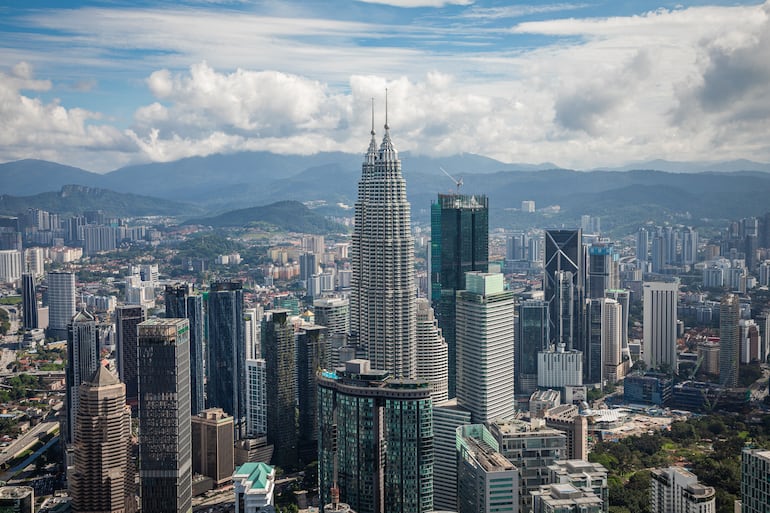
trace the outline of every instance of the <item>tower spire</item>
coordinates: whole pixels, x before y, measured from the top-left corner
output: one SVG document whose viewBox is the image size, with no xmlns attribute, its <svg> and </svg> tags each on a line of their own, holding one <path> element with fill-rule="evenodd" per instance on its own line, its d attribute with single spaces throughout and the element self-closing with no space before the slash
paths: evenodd
<svg viewBox="0 0 770 513">
<path fill-rule="evenodd" d="M 374 120 L 374 97 L 372 97 L 371 100 L 371 113 L 372 111 L 371 120 L 371 135 L 373 136 L 375 135 Z"/>
<path fill-rule="evenodd" d="M 384 127 L 386 131 L 387 130 L 389 129 L 388 118 L 388 90 L 389 89 L 385 88 L 385 123 Z"/>
</svg>

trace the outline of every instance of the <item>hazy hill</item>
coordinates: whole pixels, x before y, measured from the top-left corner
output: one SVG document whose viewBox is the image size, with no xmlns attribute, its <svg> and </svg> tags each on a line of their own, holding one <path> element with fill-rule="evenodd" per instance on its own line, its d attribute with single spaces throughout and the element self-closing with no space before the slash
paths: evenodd
<svg viewBox="0 0 770 513">
<path fill-rule="evenodd" d="M 26 196 L 40 193 L 60 190 L 64 185 L 71 184 L 96 185 L 100 175 L 77 168 L 41 160 L 28 159 L 0 164 L 0 193 L 21 196 Z"/>
<path fill-rule="evenodd" d="M 216 227 L 244 227 L 256 225 L 270 225 L 282 230 L 295 232 L 324 234 L 334 231 L 345 232 L 346 228 L 315 213 L 300 202 L 294 201 L 280 201 L 273 204 L 229 211 L 213 217 L 192 219 L 184 224 L 195 224 Z"/>
<path fill-rule="evenodd" d="M 29 196 L 22 196 L 0 195 L 0 213 L 14 215 L 25 211 L 29 208 L 38 208 L 66 215 L 79 214 L 86 210 L 103 210 L 111 215 L 122 216 L 168 215 L 172 216 L 183 215 L 193 215 L 202 211 L 196 206 L 139 195 L 119 193 L 108 190 L 77 185 L 66 185 L 58 192 L 47 192 Z"/>
</svg>

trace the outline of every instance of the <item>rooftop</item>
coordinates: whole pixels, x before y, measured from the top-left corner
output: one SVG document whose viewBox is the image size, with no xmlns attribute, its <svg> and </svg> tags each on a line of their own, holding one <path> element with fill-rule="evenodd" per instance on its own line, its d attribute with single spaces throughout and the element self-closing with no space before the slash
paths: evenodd
<svg viewBox="0 0 770 513">
<path fill-rule="evenodd" d="M 267 490 L 271 475 L 274 475 L 274 467 L 262 462 L 251 463 L 246 463 L 238 467 L 233 474 L 233 479 L 240 478 L 252 483 L 249 489 L 256 490 Z"/>
</svg>

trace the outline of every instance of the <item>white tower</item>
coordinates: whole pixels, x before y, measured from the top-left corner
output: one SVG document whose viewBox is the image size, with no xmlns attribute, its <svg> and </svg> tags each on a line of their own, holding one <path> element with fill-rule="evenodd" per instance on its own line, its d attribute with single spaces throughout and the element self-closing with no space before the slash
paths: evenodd
<svg viewBox="0 0 770 513">
<path fill-rule="evenodd" d="M 676 337 L 678 289 L 678 281 L 672 282 L 644 282 L 643 287 L 643 327 L 644 335 L 643 342 L 644 360 L 648 368 L 659 368 L 662 363 L 672 371 L 677 371 Z"/>
<path fill-rule="evenodd" d="M 417 301 L 417 378 L 423 380 L 427 380 L 430 384 L 432 397 L 434 404 L 448 399 L 448 352 L 447 345 L 430 306 L 429 300 L 420 297 Z"/>
</svg>

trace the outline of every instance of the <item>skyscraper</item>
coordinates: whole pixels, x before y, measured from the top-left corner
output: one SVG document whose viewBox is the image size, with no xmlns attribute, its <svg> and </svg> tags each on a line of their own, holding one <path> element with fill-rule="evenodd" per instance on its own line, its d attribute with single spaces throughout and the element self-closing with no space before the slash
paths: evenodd
<svg viewBox="0 0 770 513">
<path fill-rule="evenodd" d="M 306 464 L 316 460 L 318 446 L 317 442 L 318 434 L 317 409 L 317 389 L 315 378 L 317 371 L 324 368 L 329 368 L 330 347 L 326 327 L 314 325 L 303 325 L 297 334 L 297 362 L 298 422 L 298 450 L 301 461 Z"/>
<path fill-rule="evenodd" d="M 678 281 L 672 282 L 644 282 L 643 287 L 643 344 L 644 360 L 649 369 L 664 367 L 666 370 L 676 372 L 677 368 L 677 361 L 676 346 L 677 338 L 676 333 L 678 294 Z"/>
<path fill-rule="evenodd" d="M 267 435 L 267 413 L 266 384 L 267 380 L 266 375 L 266 364 L 265 360 L 261 358 L 246 360 L 247 384 L 247 393 L 246 416 L 247 420 L 246 431 L 247 437 L 255 437 Z"/>
<path fill-rule="evenodd" d="M 138 325 L 146 319 L 145 309 L 140 305 L 130 305 L 116 307 L 116 356 L 119 375 L 125 386 L 126 403 L 136 410 L 138 404 L 138 377 L 137 373 Z"/>
<path fill-rule="evenodd" d="M 613 299 L 605 298 L 597 298 L 588 300 L 586 333 L 588 338 L 587 356 L 585 354 L 584 382 L 592 384 L 602 384 L 606 381 L 616 382 L 622 373 L 619 369 L 622 362 L 621 350 L 622 326 L 622 310 L 620 304 Z"/>
<path fill-rule="evenodd" d="M 395 378 L 414 378 L 416 374 L 416 301 L 417 293 L 414 275 L 414 242 L 410 225 L 410 205 L 407 199 L 405 181 L 401 173 L 401 163 L 390 136 L 386 113 L 385 133 L 378 151 L 376 145 L 374 128 L 372 127 L 370 145 L 365 155 L 358 187 L 358 198 L 355 204 L 355 225 L 352 237 L 351 256 L 352 277 L 351 282 L 351 334 L 355 343 L 363 347 L 375 368 L 388 370 Z"/>
<path fill-rule="evenodd" d="M 770 510 L 770 490 L 767 485 L 770 480 L 770 451 L 759 448 L 743 448 L 741 462 L 741 497 L 742 501 L 741 508 L 741 513 L 762 513 Z"/>
<path fill-rule="evenodd" d="M 439 328 L 432 309 L 428 300 L 423 298 L 417 298 L 417 379 L 430 382 L 434 404 L 448 399 L 448 388 L 447 345 Z"/>
<path fill-rule="evenodd" d="M 581 332 L 584 308 L 585 286 L 585 259 L 582 241 L 582 231 L 578 230 L 546 230 L 545 235 L 544 282 L 544 297 L 549 306 L 550 325 L 549 330 L 552 344 L 565 343 L 567 350 L 585 350 Z M 564 315 L 569 315 L 569 319 L 564 319 Z M 571 299 L 567 296 L 567 292 L 572 295 Z"/>
<path fill-rule="evenodd" d="M 163 319 L 153 318 L 138 324 L 139 346 L 138 358 L 140 442 L 139 449 L 142 513 L 189 513 L 192 508 L 192 466 L 189 364 L 189 321 L 185 319 Z"/>
<path fill-rule="evenodd" d="M 284 468 L 295 466 L 298 460 L 297 443 L 296 409 L 295 402 L 297 392 L 295 339 L 294 328 L 289 319 L 290 311 L 282 309 L 267 311 L 263 320 L 262 343 L 266 366 L 267 433 L 269 442 L 275 446 L 274 464 Z"/>
<path fill-rule="evenodd" d="M 530 395 L 537 389 L 537 378 L 538 364 L 537 355 L 539 351 L 546 351 L 549 346 L 549 324 L 548 305 L 545 301 L 537 300 L 526 300 L 518 304 L 518 315 L 515 344 L 515 363 L 514 370 L 517 394 Z"/>
<path fill-rule="evenodd" d="M 204 410 L 191 418 L 192 450 L 193 472 L 206 476 L 213 480 L 216 488 L 220 487 L 232 481 L 234 466 L 234 446 L 232 418 L 218 408 Z"/>
<path fill-rule="evenodd" d="M 483 423 L 512 414 L 515 408 L 514 401 L 514 325 L 515 309 L 513 292 L 504 290 L 504 276 L 500 274 L 469 272 L 466 276 L 466 289 L 457 293 L 457 393 L 458 405 L 470 411 L 473 423 Z"/>
<path fill-rule="evenodd" d="M 68 326 L 67 363 L 65 374 L 66 388 L 66 409 L 67 413 L 66 428 L 64 434 L 65 446 L 71 446 L 74 440 L 74 431 L 79 399 L 79 388 L 82 383 L 93 375 L 99 363 L 99 335 L 96 321 L 93 315 L 84 310 L 77 313 L 71 320 Z"/>
<path fill-rule="evenodd" d="M 205 408 L 204 393 L 204 354 L 205 322 L 202 296 L 193 294 L 191 285 L 186 283 L 180 283 L 166 286 L 164 295 L 166 315 L 167 318 L 188 318 L 190 325 L 190 367 L 191 415 L 196 415 Z"/>
<path fill-rule="evenodd" d="M 345 363 L 345 370 L 340 372 L 323 372 L 318 376 L 319 398 L 319 464 L 320 504 L 330 504 L 332 483 L 338 483 L 340 499 L 358 513 L 421 513 L 433 510 L 433 447 L 432 404 L 428 382 L 407 380 L 390 380 L 386 371 L 371 369 L 368 361 L 355 359 Z"/>
<path fill-rule="evenodd" d="M 489 213 L 487 196 L 480 195 L 439 194 L 437 202 L 431 204 L 431 298 L 433 307 L 448 348 L 449 390 L 449 397 L 454 397 L 456 393 L 456 355 L 455 314 L 456 292 L 465 289 L 465 272 L 478 271 L 486 272 L 488 268 L 488 219 Z"/>
<path fill-rule="evenodd" d="M 206 372 L 207 376 L 207 408 L 219 407 L 233 417 L 236 441 L 243 435 L 245 417 L 245 365 L 246 355 L 243 314 L 243 297 L 242 284 L 238 282 L 217 282 L 212 284 L 208 297 L 208 339 Z"/>
<path fill-rule="evenodd" d="M 721 299 L 720 306 L 720 325 L 719 380 L 720 384 L 730 388 L 738 387 L 739 369 L 740 339 L 739 321 L 740 319 L 740 304 L 737 296 L 733 294 L 727 294 Z"/>
<path fill-rule="evenodd" d="M 34 275 L 31 273 L 22 273 L 22 312 L 23 328 L 26 330 L 36 329 L 38 325 L 37 306 Z"/>
<path fill-rule="evenodd" d="M 47 294 L 49 310 L 49 336 L 58 339 L 64 339 L 67 335 L 67 326 L 70 321 L 76 312 L 76 297 L 75 278 L 74 274 L 67 272 L 48 272 L 47 277 L 48 290 Z"/>
<path fill-rule="evenodd" d="M 611 245 L 597 244 L 592 244 L 588 249 L 588 265 L 587 292 L 586 296 L 593 299 L 605 297 L 605 290 L 616 289 L 619 287 L 619 273 L 617 268 L 619 255 L 616 253 Z"/>
<path fill-rule="evenodd" d="M 79 388 L 79 404 L 74 433 L 74 469 L 69 479 L 73 511 L 124 513 L 133 512 L 137 509 L 134 478 L 134 465 L 131 453 L 131 412 L 125 401 L 125 386 L 106 367 L 99 365 L 94 373 Z"/>
</svg>

